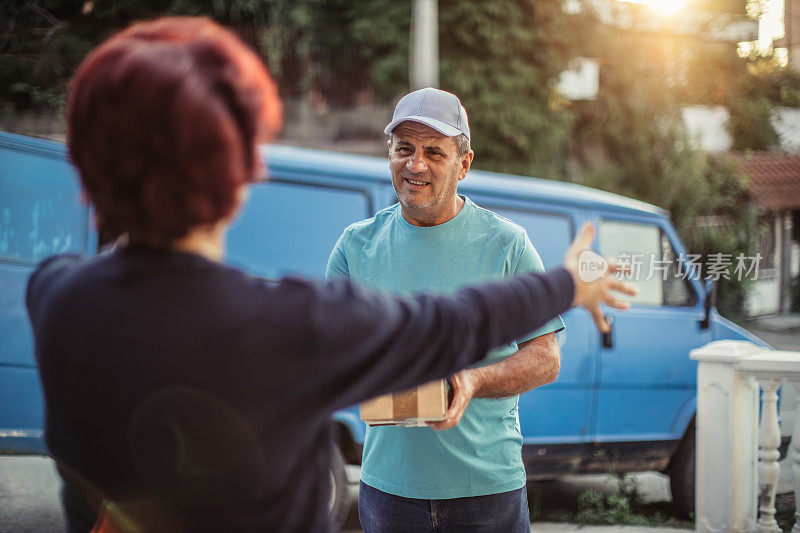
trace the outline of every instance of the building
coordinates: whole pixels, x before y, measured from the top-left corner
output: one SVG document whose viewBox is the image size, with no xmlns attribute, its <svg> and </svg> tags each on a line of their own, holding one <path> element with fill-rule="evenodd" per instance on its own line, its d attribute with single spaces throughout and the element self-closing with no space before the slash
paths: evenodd
<svg viewBox="0 0 800 533">
<path fill-rule="evenodd" d="M 730 156 L 748 180 L 748 192 L 753 202 L 764 210 L 771 221 L 771 230 L 765 245 L 761 251 L 764 256 L 761 269 L 762 275 L 753 283 L 746 303 L 748 314 L 759 315 L 790 312 L 792 307 L 792 289 L 800 275 L 800 155 L 782 152 L 758 152 L 749 154 L 737 154 Z"/>
</svg>

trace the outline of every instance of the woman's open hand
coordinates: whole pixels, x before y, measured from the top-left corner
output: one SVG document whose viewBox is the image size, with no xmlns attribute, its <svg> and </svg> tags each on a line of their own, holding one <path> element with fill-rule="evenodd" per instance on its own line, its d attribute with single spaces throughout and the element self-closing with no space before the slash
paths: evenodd
<svg viewBox="0 0 800 533">
<path fill-rule="evenodd" d="M 591 244 L 595 236 L 595 228 L 593 224 L 587 222 L 581 228 L 566 253 L 564 261 L 564 266 L 572 275 L 575 285 L 575 293 L 573 305 L 584 307 L 590 312 L 599 330 L 604 333 L 610 332 L 610 327 L 599 306 L 602 302 L 610 307 L 623 310 L 629 307 L 628 303 L 618 299 L 610 291 L 617 291 L 624 294 L 635 295 L 638 291 L 634 286 L 614 278 L 608 274 L 626 270 L 626 267 L 614 262 L 607 262 L 600 256 L 591 250 Z"/>
</svg>

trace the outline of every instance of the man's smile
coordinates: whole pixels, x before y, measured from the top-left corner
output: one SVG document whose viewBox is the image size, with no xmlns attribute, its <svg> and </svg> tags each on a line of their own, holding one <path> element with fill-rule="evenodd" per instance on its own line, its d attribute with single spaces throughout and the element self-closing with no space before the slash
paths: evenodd
<svg viewBox="0 0 800 533">
<path fill-rule="evenodd" d="M 427 185 L 428 185 L 428 183 L 423 181 L 416 180 L 409 178 L 403 178 L 404 180 L 410 184 L 415 187 L 423 187 Z"/>
</svg>

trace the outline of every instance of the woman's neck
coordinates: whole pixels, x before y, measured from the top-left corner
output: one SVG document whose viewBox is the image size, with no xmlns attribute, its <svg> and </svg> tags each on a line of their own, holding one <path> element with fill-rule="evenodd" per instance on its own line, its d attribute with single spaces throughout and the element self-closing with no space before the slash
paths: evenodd
<svg viewBox="0 0 800 533">
<path fill-rule="evenodd" d="M 228 225 L 224 223 L 219 223 L 213 226 L 208 226 L 192 229 L 183 237 L 169 242 L 151 238 L 132 237 L 131 241 L 141 243 L 154 248 L 173 250 L 195 254 L 216 262 L 221 262 L 225 254 L 225 238 Z M 115 246 L 124 246 L 128 240 L 124 235 L 117 242 Z"/>
<path fill-rule="evenodd" d="M 225 231 L 193 230 L 185 236 L 172 242 L 168 248 L 175 250 L 192 253 L 199 255 L 216 262 L 222 262 L 225 254 Z"/>
</svg>

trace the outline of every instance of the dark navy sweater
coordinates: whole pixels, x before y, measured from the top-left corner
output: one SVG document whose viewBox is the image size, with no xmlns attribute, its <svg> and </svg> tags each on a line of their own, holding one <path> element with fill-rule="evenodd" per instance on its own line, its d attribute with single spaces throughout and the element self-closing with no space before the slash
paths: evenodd
<svg viewBox="0 0 800 533">
<path fill-rule="evenodd" d="M 87 259 L 63 254 L 44 261 L 30 278 L 27 299 L 46 402 L 46 442 L 65 479 L 63 498 L 71 531 L 87 531 L 97 512 L 88 502 L 100 497 L 119 501 L 154 500 L 185 531 L 328 531 L 327 510 L 331 450 L 330 417 L 334 411 L 369 398 L 448 375 L 481 359 L 491 348 L 530 332 L 569 308 L 575 292 L 570 274 L 564 268 L 463 289 L 451 297 L 422 295 L 400 300 L 343 282 L 318 283 L 288 277 L 275 285 L 193 254 L 131 247 Z"/>
</svg>

